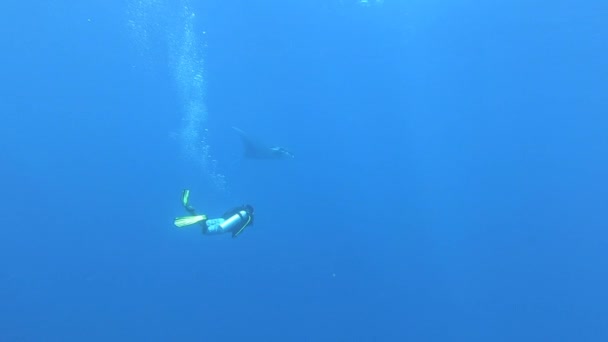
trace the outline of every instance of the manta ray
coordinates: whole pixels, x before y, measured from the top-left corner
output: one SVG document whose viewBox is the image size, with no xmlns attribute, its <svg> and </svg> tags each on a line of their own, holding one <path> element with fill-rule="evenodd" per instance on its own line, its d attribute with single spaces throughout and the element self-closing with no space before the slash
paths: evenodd
<svg viewBox="0 0 608 342">
<path fill-rule="evenodd" d="M 279 146 L 268 146 L 258 141 L 253 139 L 246 135 L 244 131 L 236 127 L 232 127 L 239 135 L 242 141 L 244 149 L 244 157 L 252 159 L 289 159 L 294 158 L 293 154 L 292 154 L 284 148 Z"/>
</svg>

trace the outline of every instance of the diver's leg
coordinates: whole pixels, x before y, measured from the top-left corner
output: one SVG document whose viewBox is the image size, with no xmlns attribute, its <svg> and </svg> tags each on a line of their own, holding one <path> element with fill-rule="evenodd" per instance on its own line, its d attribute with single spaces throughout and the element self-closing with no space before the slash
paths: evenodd
<svg viewBox="0 0 608 342">
<path fill-rule="evenodd" d="M 195 210 L 189 203 L 189 196 L 190 192 L 188 189 L 184 189 L 182 195 L 182 203 L 186 211 L 192 215 L 195 216 L 197 215 Z"/>
<path fill-rule="evenodd" d="M 210 219 L 205 222 L 206 226 L 206 227 L 203 228 L 203 233 L 206 234 L 217 234 L 222 232 L 220 225 L 222 223 L 225 221 L 223 218 L 219 218 L 215 219 Z"/>
<path fill-rule="evenodd" d="M 186 211 L 188 211 L 191 215 L 195 216 L 197 215 L 195 210 L 192 206 L 188 205 L 183 206 L 185 207 Z"/>
</svg>

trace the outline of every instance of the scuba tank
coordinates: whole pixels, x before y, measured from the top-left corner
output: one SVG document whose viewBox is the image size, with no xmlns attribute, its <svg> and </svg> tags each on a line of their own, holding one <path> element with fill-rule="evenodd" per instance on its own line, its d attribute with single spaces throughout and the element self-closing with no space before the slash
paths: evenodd
<svg viewBox="0 0 608 342">
<path fill-rule="evenodd" d="M 222 218 L 206 220 L 207 229 L 203 232 L 206 234 L 219 234 L 228 232 L 232 232 L 232 238 L 236 237 L 243 232 L 246 227 L 253 224 L 253 208 L 247 204 L 246 206 L 238 207 L 224 214 Z"/>
<path fill-rule="evenodd" d="M 240 211 L 226 219 L 225 221 L 219 224 L 219 228 L 224 232 L 228 231 L 232 231 L 234 236 L 238 235 L 247 225 L 251 221 L 251 217 L 248 212 L 244 210 L 240 210 Z"/>
</svg>

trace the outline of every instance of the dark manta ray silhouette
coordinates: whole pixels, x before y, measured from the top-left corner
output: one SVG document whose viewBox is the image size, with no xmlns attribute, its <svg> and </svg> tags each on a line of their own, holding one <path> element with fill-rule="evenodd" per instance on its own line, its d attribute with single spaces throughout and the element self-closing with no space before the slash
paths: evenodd
<svg viewBox="0 0 608 342">
<path fill-rule="evenodd" d="M 256 140 L 252 139 L 248 136 L 240 129 L 236 127 L 231 127 L 240 135 L 244 148 L 244 155 L 246 158 L 257 159 L 286 159 L 295 158 L 292 154 L 283 147 L 275 146 L 270 147 Z"/>
</svg>

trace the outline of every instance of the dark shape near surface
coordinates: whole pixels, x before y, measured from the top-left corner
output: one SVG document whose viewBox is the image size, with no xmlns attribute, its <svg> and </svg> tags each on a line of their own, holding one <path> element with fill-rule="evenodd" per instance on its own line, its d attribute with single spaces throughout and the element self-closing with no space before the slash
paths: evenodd
<svg viewBox="0 0 608 342">
<path fill-rule="evenodd" d="M 242 130 L 236 127 L 232 127 L 239 135 L 243 143 L 244 149 L 244 155 L 246 158 L 257 159 L 289 159 L 294 158 L 293 154 L 292 154 L 284 148 L 279 146 L 268 146 L 256 140 L 252 139 L 245 134 Z"/>
</svg>

